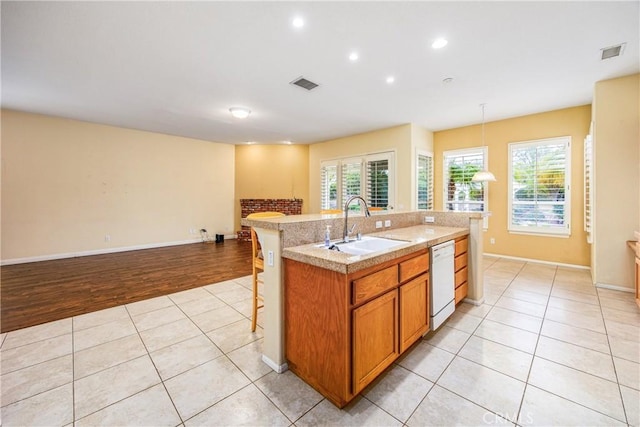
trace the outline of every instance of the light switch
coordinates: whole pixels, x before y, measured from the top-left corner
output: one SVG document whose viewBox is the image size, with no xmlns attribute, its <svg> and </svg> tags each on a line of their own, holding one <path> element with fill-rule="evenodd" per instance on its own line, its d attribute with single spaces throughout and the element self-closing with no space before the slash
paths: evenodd
<svg viewBox="0 0 640 427">
<path fill-rule="evenodd" d="M 391 225 L 391 220 L 385 220 L 385 227 L 390 227 Z"/>
<path fill-rule="evenodd" d="M 269 250 L 268 252 L 267 263 L 269 266 L 274 266 L 274 255 L 273 251 Z"/>
</svg>

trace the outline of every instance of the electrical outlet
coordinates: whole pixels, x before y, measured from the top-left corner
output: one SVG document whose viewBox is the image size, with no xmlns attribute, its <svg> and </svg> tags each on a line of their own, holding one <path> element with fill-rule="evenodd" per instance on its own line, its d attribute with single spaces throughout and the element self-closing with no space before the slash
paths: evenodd
<svg viewBox="0 0 640 427">
<path fill-rule="evenodd" d="M 383 225 L 382 221 L 376 221 L 375 224 L 376 229 L 382 228 L 383 226 Z"/>
<path fill-rule="evenodd" d="M 387 227 L 390 227 L 391 225 L 391 220 L 385 220 L 384 224 L 386 228 Z"/>
<path fill-rule="evenodd" d="M 274 266 L 274 255 L 273 251 L 270 250 L 266 253 L 268 254 L 267 261 L 268 265 L 270 266 Z"/>
<path fill-rule="evenodd" d="M 110 242 L 111 238 L 111 237 L 108 233 L 106 236 L 105 234 L 104 241 L 106 242 Z"/>
<path fill-rule="evenodd" d="M 495 238 L 491 237 L 493 238 L 490 238 L 490 244 L 495 244 Z"/>
<path fill-rule="evenodd" d="M 424 219 L 425 223 L 433 223 L 435 222 L 435 218 L 432 216 L 425 216 Z"/>
</svg>

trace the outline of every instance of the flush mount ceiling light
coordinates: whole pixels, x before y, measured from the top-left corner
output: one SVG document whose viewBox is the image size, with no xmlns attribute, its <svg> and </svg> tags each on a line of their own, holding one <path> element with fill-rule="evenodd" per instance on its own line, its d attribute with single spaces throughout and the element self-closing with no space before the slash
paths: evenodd
<svg viewBox="0 0 640 427">
<path fill-rule="evenodd" d="M 302 17 L 298 16 L 297 16 L 292 19 L 292 26 L 295 28 L 300 28 L 304 27 L 305 23 L 304 19 Z"/>
<path fill-rule="evenodd" d="M 281 142 L 285 143 L 283 144 L 291 145 L 292 143 L 292 141 L 288 140 L 286 140 Z"/>
<path fill-rule="evenodd" d="M 442 38 L 437 38 L 432 44 L 432 48 L 436 49 L 440 49 L 446 46 L 448 42 L 446 39 Z"/>
<path fill-rule="evenodd" d="M 358 53 L 354 51 L 355 52 L 351 52 L 348 57 L 351 62 L 356 62 L 359 58 L 359 57 Z"/>
<path fill-rule="evenodd" d="M 482 170 L 474 174 L 472 178 L 472 182 L 481 182 L 496 181 L 495 176 L 490 171 Z M 484 130 L 485 118 L 485 104 L 480 104 L 482 111 L 482 146 L 485 146 L 485 134 Z"/>
<path fill-rule="evenodd" d="M 386 83 L 389 84 L 393 84 L 395 81 L 395 77 L 393 76 L 388 76 L 386 79 Z"/>
<path fill-rule="evenodd" d="M 248 117 L 252 111 L 248 109 L 243 107 L 230 107 L 229 110 L 233 117 L 240 119 L 244 119 Z"/>
</svg>

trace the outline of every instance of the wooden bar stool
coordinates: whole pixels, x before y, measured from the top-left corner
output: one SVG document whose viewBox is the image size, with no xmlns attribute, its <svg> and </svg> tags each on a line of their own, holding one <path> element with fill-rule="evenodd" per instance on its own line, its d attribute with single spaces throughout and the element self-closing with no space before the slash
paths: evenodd
<svg viewBox="0 0 640 427">
<path fill-rule="evenodd" d="M 259 240 L 255 229 L 251 226 L 250 235 L 251 233 L 252 251 L 252 289 L 253 293 L 252 304 L 252 332 L 255 331 L 257 322 L 257 309 L 264 307 L 264 300 L 258 291 L 258 283 L 263 283 L 263 281 L 258 279 L 258 273 L 264 271 L 264 258 Z M 247 215 L 247 219 L 251 219 L 286 216 L 285 214 L 278 212 L 260 212 Z M 258 304 L 262 301 L 261 305 Z"/>
</svg>

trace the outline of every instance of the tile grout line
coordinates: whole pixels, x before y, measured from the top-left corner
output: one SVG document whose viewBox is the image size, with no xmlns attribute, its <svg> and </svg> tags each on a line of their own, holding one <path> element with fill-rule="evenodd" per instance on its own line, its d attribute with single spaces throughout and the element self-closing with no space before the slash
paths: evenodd
<svg viewBox="0 0 640 427">
<path fill-rule="evenodd" d="M 553 278 L 551 282 L 551 287 L 547 299 L 540 329 L 537 335 L 536 342 L 534 347 L 533 354 L 525 382 L 525 385 L 520 403 L 518 410 L 517 419 L 519 421 L 521 416 L 522 408 L 527 390 L 530 384 L 530 379 L 531 373 L 536 356 L 537 350 L 542 333 L 542 329 L 546 315 L 554 284 L 558 270 L 557 265 L 554 270 Z M 531 387 L 535 387 L 532 383 Z"/>
<path fill-rule="evenodd" d="M 613 366 L 615 376 L 621 403 L 623 411 L 627 425 L 630 425 L 629 418 L 627 414 L 627 410 L 622 392 L 620 381 L 618 375 L 618 371 L 616 366 L 612 348 L 607 327 L 607 322 L 606 322 L 600 301 L 600 297 L 599 293 L 596 288 L 596 297 L 598 300 L 600 311 L 601 317 L 602 315 L 603 325 L 607 339 L 607 343 L 609 347 L 611 362 Z"/>
<path fill-rule="evenodd" d="M 459 355 L 458 354 L 471 338 L 482 323 L 493 309 L 494 305 L 491 305 L 492 307 L 485 315 L 482 320 L 473 330 L 469 335 L 469 336 L 455 353 L 448 352 L 454 355 L 454 356 L 451 360 L 442 371 L 435 381 L 432 382 L 433 384 L 429 391 L 414 409 L 410 415 L 407 419 L 407 421 L 413 416 L 418 408 L 424 401 L 428 395 L 434 388 L 436 385 L 458 396 L 463 399 L 468 401 L 477 406 L 481 407 L 486 410 L 500 417 L 501 416 L 485 407 L 480 405 L 476 402 L 471 401 L 465 397 L 458 394 L 437 383 L 442 377 L 447 370 L 452 364 L 456 357 L 460 357 L 465 360 L 469 360 Z M 428 343 L 428 341 L 426 343 L 434 347 L 444 351 L 448 351 L 446 350 Z M 512 283 L 517 275 L 508 283 Z M 461 330 L 452 327 L 450 328 L 459 331 Z M 501 297 L 504 292 L 504 289 L 500 296 Z M 421 341 L 425 341 L 424 336 Z M 520 272 L 524 266 L 520 268 Z M 483 273 L 483 275 L 486 271 L 486 268 Z M 446 322 L 445 324 L 441 326 L 446 326 Z M 460 332 L 468 333 L 464 331 Z M 478 317 L 477 315 L 473 317 Z M 479 366 L 484 366 L 483 364 Z M 474 315 L 468 314 L 472 316 Z M 476 362 L 471 362 L 474 363 Z"/>
<path fill-rule="evenodd" d="M 161 384 L 171 403 L 179 419 L 181 424 L 184 425 L 185 420 L 184 420 L 167 388 L 165 383 L 160 373 L 156 364 L 151 356 L 151 353 L 148 348 L 142 337 L 138 328 L 134 321 L 132 316 L 129 310 L 125 304 L 125 310 L 126 310 L 133 325 L 136 330 L 138 337 L 140 341 L 144 347 L 147 354 L 146 354 L 155 369 Z M 168 299 L 182 312 L 179 306 L 170 298 Z M 152 385 L 150 388 L 156 385 Z"/>
</svg>

